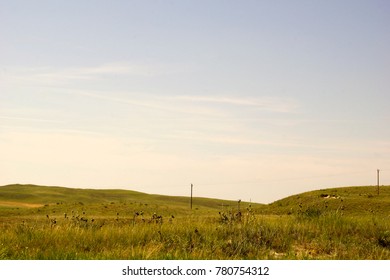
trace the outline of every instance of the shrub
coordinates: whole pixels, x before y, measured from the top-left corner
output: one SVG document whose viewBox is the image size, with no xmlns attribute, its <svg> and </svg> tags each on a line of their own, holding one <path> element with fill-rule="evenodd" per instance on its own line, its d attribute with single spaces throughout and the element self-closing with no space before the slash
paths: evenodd
<svg viewBox="0 0 390 280">
<path fill-rule="evenodd" d="M 380 232 L 377 239 L 379 245 L 385 248 L 386 248 L 390 249 L 390 231 L 383 231 L 385 232 Z"/>
</svg>

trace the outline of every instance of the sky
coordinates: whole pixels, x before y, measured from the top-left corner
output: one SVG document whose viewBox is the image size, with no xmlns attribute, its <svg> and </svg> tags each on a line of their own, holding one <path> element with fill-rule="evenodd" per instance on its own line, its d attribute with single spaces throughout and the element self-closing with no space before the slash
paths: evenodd
<svg viewBox="0 0 390 280">
<path fill-rule="evenodd" d="M 105 1 L 43 1 L 0 1 L 0 184 L 27 183 L 82 188 L 127 189 L 158 194 L 188 196 L 193 183 L 195 196 L 269 203 L 287 196 L 311 190 L 345 186 L 376 185 L 378 168 L 381 184 L 390 185 L 390 2 L 385 0 L 275 1 L 252 0 L 234 1 L 227 0 Z"/>
</svg>

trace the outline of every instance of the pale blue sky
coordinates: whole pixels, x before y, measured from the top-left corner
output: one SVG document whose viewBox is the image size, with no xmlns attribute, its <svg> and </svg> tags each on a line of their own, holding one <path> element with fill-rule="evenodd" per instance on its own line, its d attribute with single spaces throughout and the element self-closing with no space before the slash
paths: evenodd
<svg viewBox="0 0 390 280">
<path fill-rule="evenodd" d="M 0 135 L 1 169 L 0 184 L 23 183 L 99 188 L 125 188 L 152 193 L 187 195 L 192 182 L 195 187 L 195 195 L 202 196 L 270 202 L 288 195 L 314 189 L 352 185 L 371 185 L 376 183 L 376 168 L 381 169 L 382 184 L 390 184 L 390 132 L 389 128 L 390 80 L 390 5 L 388 1 L 108 1 L 0 1 Z"/>
</svg>

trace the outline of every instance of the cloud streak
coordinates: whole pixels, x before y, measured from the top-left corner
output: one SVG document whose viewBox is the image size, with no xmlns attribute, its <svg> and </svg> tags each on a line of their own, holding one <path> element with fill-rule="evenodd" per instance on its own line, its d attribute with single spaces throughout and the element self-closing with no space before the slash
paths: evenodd
<svg viewBox="0 0 390 280">
<path fill-rule="evenodd" d="M 297 103 L 291 100 L 278 98 L 268 97 L 262 97 L 252 98 L 244 96 L 242 97 L 216 96 L 187 96 L 176 96 L 171 98 L 181 101 L 210 104 L 230 105 L 237 106 L 249 107 L 253 107 L 268 111 L 283 113 L 288 113 L 295 112 L 297 107 Z"/>
<path fill-rule="evenodd" d="M 61 121 L 50 119 L 41 119 L 37 118 L 23 117 L 5 116 L 0 116 L 0 119 L 9 120 L 14 121 L 12 120 L 19 121 L 37 122 L 40 123 L 63 123 L 63 121 Z"/>
<path fill-rule="evenodd" d="M 26 67 L 9 69 L 2 75 L 2 79 L 6 82 L 19 83 L 23 82 L 29 85 L 42 85 L 40 86 L 71 84 L 76 81 L 95 81 L 105 78 L 118 77 L 134 77 L 151 78 L 173 70 L 173 66 L 158 64 L 152 65 L 136 63 L 109 63 L 91 67 L 71 67 L 58 69 L 53 67 L 36 67 L 30 68 Z"/>
<path fill-rule="evenodd" d="M 146 103 L 133 100 L 116 98 L 113 92 L 105 96 L 101 94 L 95 89 L 82 92 L 74 87 L 93 88 L 93 82 L 103 80 L 112 81 L 113 77 L 124 81 L 132 77 L 139 77 L 148 79 L 152 79 L 160 75 L 167 75 L 180 72 L 179 65 L 147 64 L 117 63 L 107 63 L 92 67 L 70 67 L 61 69 L 50 67 L 20 68 L 9 69 L 1 78 L 4 84 L 9 84 L 12 86 L 25 87 L 31 86 L 61 88 L 65 89 L 68 87 L 74 89 L 78 94 L 95 98 L 124 103 L 149 107 L 156 107 L 156 104 L 152 105 L 148 102 Z M 243 93 L 238 96 L 222 95 L 192 95 L 184 92 L 178 96 L 177 92 L 170 94 L 162 93 L 150 94 L 146 95 L 152 99 L 167 103 L 176 102 L 177 107 L 189 105 L 194 108 L 196 105 L 206 107 L 227 106 L 244 107 L 253 108 L 265 111 L 279 113 L 295 113 L 298 107 L 298 103 L 294 100 L 269 96 L 250 97 Z M 138 93 L 133 94 L 129 94 L 133 96 L 137 95 L 141 96 L 146 94 Z M 162 107 L 157 105 L 158 109 L 162 109 Z M 124 95 L 129 95 L 126 91 Z"/>
</svg>

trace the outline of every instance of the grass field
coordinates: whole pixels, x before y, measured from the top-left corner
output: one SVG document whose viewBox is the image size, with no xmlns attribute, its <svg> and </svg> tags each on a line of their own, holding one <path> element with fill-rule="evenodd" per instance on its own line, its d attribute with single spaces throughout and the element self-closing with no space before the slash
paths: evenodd
<svg viewBox="0 0 390 280">
<path fill-rule="evenodd" d="M 376 187 L 349 187 L 319 190 L 292 196 L 267 205 L 243 202 L 201 198 L 194 198 L 193 210 L 189 209 L 189 198 L 155 195 L 123 190 L 105 190 L 77 189 L 28 185 L 10 185 L 0 187 L 0 259 L 185 259 L 386 259 L 390 259 L 390 187 L 382 186 L 378 197 Z"/>
</svg>

